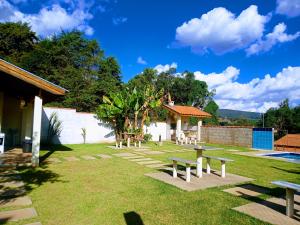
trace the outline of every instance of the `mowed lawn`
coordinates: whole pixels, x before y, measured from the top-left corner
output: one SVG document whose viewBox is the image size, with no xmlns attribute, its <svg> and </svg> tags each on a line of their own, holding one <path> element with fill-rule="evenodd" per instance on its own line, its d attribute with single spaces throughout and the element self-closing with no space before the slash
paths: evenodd
<svg viewBox="0 0 300 225">
<path fill-rule="evenodd" d="M 22 178 L 26 185 L 26 189 L 33 202 L 33 207 L 37 210 L 38 218 L 30 219 L 17 223 L 7 223 L 11 224 L 25 224 L 30 222 L 39 221 L 43 224 L 64 225 L 69 224 L 92 225 L 97 224 L 104 225 L 139 224 L 141 220 L 145 225 L 162 224 L 174 225 L 193 224 L 267 224 L 248 216 L 237 212 L 231 209 L 249 202 L 267 198 L 272 195 L 276 196 L 284 194 L 284 190 L 275 187 L 269 183 L 273 180 L 286 180 L 300 184 L 300 165 L 281 161 L 236 155 L 228 149 L 235 149 L 248 152 L 246 148 L 218 146 L 225 150 L 209 151 L 204 153 L 208 155 L 216 155 L 234 159 L 234 162 L 226 164 L 228 172 L 256 179 L 251 183 L 267 188 L 270 192 L 253 199 L 247 199 L 240 197 L 236 197 L 222 190 L 233 186 L 226 186 L 191 192 L 187 192 L 143 175 L 156 170 L 115 156 L 110 159 L 84 160 L 68 162 L 63 157 L 103 154 L 111 155 L 118 152 L 133 152 L 133 150 L 116 150 L 109 148 L 109 144 L 86 145 L 77 145 L 57 146 L 55 151 L 42 151 L 43 158 L 60 158 L 63 163 L 42 164 L 41 168 L 22 170 Z M 190 159 L 195 159 L 195 152 L 176 152 L 148 156 L 168 163 L 168 157 L 173 156 Z M 184 148 L 171 143 L 165 143 L 160 147 L 153 143 L 148 143 L 152 150 L 172 150 Z M 213 162 L 212 168 L 220 170 L 220 162 Z"/>
</svg>

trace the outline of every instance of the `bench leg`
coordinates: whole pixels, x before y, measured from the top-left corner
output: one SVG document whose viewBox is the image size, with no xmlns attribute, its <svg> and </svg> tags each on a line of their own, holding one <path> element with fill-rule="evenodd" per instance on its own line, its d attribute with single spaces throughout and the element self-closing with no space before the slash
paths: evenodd
<svg viewBox="0 0 300 225">
<path fill-rule="evenodd" d="M 286 215 L 289 217 L 293 217 L 294 213 L 294 190 L 287 188 L 286 191 Z"/>
<path fill-rule="evenodd" d="M 225 165 L 225 161 L 221 161 L 221 177 L 224 178 L 226 177 L 226 170 Z"/>
<path fill-rule="evenodd" d="M 201 154 L 197 152 L 197 158 L 196 173 L 197 177 L 201 178 L 203 173 L 202 170 L 202 161 L 203 159 L 202 154 Z"/>
<path fill-rule="evenodd" d="M 211 161 L 211 159 L 209 158 L 207 158 L 207 170 L 206 170 L 208 175 L 209 174 L 211 173 L 211 165 L 210 167 L 211 163 L 210 165 Z"/>
<path fill-rule="evenodd" d="M 185 144 L 188 144 L 188 138 L 186 136 L 185 140 Z"/>
<path fill-rule="evenodd" d="M 122 141 L 121 140 L 119 145 L 121 150 L 122 148 Z"/>
<path fill-rule="evenodd" d="M 118 148 L 118 142 L 116 140 L 115 147 Z"/>
<path fill-rule="evenodd" d="M 191 178 L 191 169 L 190 164 L 186 164 L 186 182 L 190 182 Z"/>
<path fill-rule="evenodd" d="M 176 137 L 176 145 L 178 145 L 178 139 Z"/>
<path fill-rule="evenodd" d="M 195 147 L 197 144 L 197 140 L 195 138 L 194 143 Z"/>
<path fill-rule="evenodd" d="M 177 161 L 173 160 L 173 178 L 177 178 Z"/>
<path fill-rule="evenodd" d="M 138 146 L 140 149 L 141 147 L 141 141 L 139 141 Z"/>
<path fill-rule="evenodd" d="M 189 142 L 189 144 L 192 144 L 192 141 L 190 137 Z"/>
<path fill-rule="evenodd" d="M 130 138 L 128 138 L 127 141 L 127 146 L 129 149 L 130 145 Z"/>
<path fill-rule="evenodd" d="M 137 145 L 136 141 L 135 143 L 134 141 L 134 147 L 138 146 Z"/>
</svg>

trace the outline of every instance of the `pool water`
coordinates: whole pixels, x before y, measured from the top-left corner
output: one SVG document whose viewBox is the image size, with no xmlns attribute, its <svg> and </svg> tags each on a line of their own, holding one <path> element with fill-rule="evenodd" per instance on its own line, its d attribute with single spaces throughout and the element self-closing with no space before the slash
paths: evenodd
<svg viewBox="0 0 300 225">
<path fill-rule="evenodd" d="M 299 161 L 300 163 L 300 154 L 298 153 L 274 153 L 272 154 L 264 154 L 264 156 L 266 156 L 280 158 L 288 159 L 290 161 L 297 161 L 297 162 Z"/>
</svg>

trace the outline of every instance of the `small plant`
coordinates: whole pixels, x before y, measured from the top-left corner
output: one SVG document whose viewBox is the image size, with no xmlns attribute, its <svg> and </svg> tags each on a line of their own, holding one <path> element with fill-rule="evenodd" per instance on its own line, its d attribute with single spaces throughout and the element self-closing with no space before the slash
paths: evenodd
<svg viewBox="0 0 300 225">
<path fill-rule="evenodd" d="M 152 135 L 150 134 L 144 134 L 144 142 L 147 142 L 151 140 L 152 139 Z"/>
<path fill-rule="evenodd" d="M 59 137 L 62 131 L 62 122 L 59 120 L 56 112 L 54 112 L 50 115 L 49 119 L 49 123 L 47 137 L 47 144 L 52 144 L 53 139 L 55 136 Z"/>
<path fill-rule="evenodd" d="M 86 128 L 81 128 L 82 133 L 81 134 L 83 138 L 84 142 L 85 145 L 86 142 L 86 134 L 87 136 Z"/>
</svg>

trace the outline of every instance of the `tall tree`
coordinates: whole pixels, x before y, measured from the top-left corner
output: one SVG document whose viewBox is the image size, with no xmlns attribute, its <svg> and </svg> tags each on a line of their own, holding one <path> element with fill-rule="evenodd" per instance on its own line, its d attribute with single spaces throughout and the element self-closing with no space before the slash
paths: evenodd
<svg viewBox="0 0 300 225">
<path fill-rule="evenodd" d="M 15 64 L 19 64 L 23 55 L 28 52 L 32 51 L 38 39 L 35 33 L 32 31 L 27 23 L 13 23 L 10 22 L 6 23 L 0 23 L 0 57 L 9 61 Z"/>
</svg>

